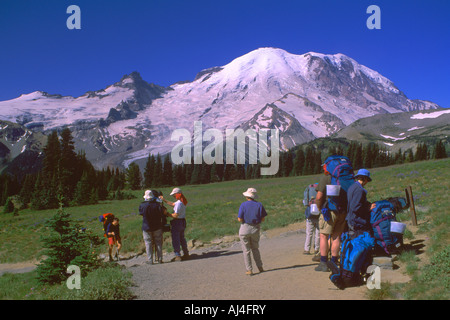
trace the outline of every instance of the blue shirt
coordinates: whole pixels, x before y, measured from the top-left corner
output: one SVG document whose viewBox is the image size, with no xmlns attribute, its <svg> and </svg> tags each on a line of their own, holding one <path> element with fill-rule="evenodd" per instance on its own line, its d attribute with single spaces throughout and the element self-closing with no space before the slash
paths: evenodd
<svg viewBox="0 0 450 320">
<path fill-rule="evenodd" d="M 244 223 L 251 224 L 255 225 L 261 223 L 262 220 L 267 214 L 263 206 L 260 202 L 254 201 L 246 201 L 241 204 L 239 209 L 238 218 L 243 219 Z"/>
<path fill-rule="evenodd" d="M 371 230 L 370 219 L 370 202 L 367 201 L 367 192 L 362 186 L 359 182 L 356 182 L 350 186 L 347 192 L 348 208 L 347 215 L 346 219 L 349 225 L 355 230 Z"/>
</svg>

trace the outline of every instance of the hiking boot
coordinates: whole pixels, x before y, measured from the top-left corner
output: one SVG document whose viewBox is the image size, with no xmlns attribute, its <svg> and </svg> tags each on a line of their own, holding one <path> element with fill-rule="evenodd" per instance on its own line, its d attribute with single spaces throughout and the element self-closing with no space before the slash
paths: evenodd
<svg viewBox="0 0 450 320">
<path fill-rule="evenodd" d="M 320 262 L 320 254 L 316 254 L 312 259 L 312 261 L 316 262 Z"/>
<path fill-rule="evenodd" d="M 330 261 L 327 262 L 327 267 L 331 270 L 332 274 L 338 274 L 340 273 L 339 268 L 337 265 L 337 264 L 330 260 Z"/>
<path fill-rule="evenodd" d="M 172 260 L 175 261 L 182 261 L 182 260 L 181 256 L 177 256 Z"/>
<path fill-rule="evenodd" d="M 250 269 L 248 272 L 247 270 L 245 274 L 251 276 L 253 275 L 253 273 Z"/>
<path fill-rule="evenodd" d="M 326 262 L 321 261 L 319 265 L 315 268 L 315 271 L 325 272 L 329 272 L 330 271 L 328 267 Z"/>
<path fill-rule="evenodd" d="M 310 251 L 306 250 L 304 250 L 303 254 L 306 255 L 310 255 L 311 254 Z"/>
</svg>

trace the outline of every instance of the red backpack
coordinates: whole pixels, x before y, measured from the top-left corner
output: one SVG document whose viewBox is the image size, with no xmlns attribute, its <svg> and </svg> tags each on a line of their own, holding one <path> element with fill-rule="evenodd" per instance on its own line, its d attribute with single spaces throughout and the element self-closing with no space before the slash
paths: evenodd
<svg viewBox="0 0 450 320">
<path fill-rule="evenodd" d="M 102 222 L 103 222 L 103 226 L 104 236 L 107 237 L 106 234 L 107 226 L 113 221 L 114 217 L 115 216 L 111 213 L 106 213 L 99 216 L 99 221 Z"/>
</svg>

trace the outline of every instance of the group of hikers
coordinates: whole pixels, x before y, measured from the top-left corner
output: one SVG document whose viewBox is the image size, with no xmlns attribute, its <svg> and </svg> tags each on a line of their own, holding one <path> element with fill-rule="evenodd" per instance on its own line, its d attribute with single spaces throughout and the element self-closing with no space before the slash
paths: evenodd
<svg viewBox="0 0 450 320">
<path fill-rule="evenodd" d="M 313 261 L 319 261 L 316 271 L 332 272 L 330 279 L 341 289 L 355 282 L 355 275 L 360 275 L 364 258 L 377 242 L 389 253 L 388 245 L 395 242 L 392 235 L 386 236 L 388 225 L 381 225 L 395 220 L 395 213 L 407 206 L 403 203 L 397 206 L 393 205 L 393 201 L 384 200 L 373 203 L 367 202 L 367 192 L 363 187 L 372 180 L 368 170 L 360 169 L 355 175 L 348 158 L 341 156 L 329 156 L 323 164 L 324 173 L 318 184 L 312 184 L 306 189 L 303 203 L 306 207 L 306 239 L 303 254 L 310 254 L 313 240 L 315 252 Z M 186 211 L 187 201 L 180 188 L 174 188 L 170 194 L 177 201 L 171 202 L 164 198 L 161 192 L 153 190 L 146 190 L 139 208 L 139 213 L 142 217 L 142 230 L 147 256 L 147 264 L 162 263 L 162 252 L 163 232 L 170 230 L 175 257 L 174 261 L 186 260 L 190 257 L 184 233 L 186 228 Z M 243 194 L 245 200 L 239 207 L 237 219 L 240 223 L 239 236 L 244 258 L 246 274 L 253 275 L 252 255 L 259 273 L 264 271 L 261 255 L 259 250 L 260 232 L 260 225 L 268 214 L 258 198 L 257 190 L 249 187 Z M 121 247 L 120 232 L 118 226 L 118 219 L 114 218 L 105 228 L 105 234 L 109 240 L 109 256 L 112 261 L 112 246 L 117 245 L 116 260 Z M 376 208 L 380 209 L 382 217 L 374 219 Z M 169 213 L 164 204 L 173 208 L 173 213 Z M 344 248 L 351 248 L 355 252 L 343 252 Z M 374 235 L 373 228 L 376 223 L 378 232 Z M 166 222 L 168 217 L 172 218 L 170 225 Z M 331 259 L 329 259 L 329 251 L 331 251 Z"/>
<path fill-rule="evenodd" d="M 360 285 L 367 276 L 366 272 L 374 255 L 385 255 L 389 256 L 400 248 L 403 240 L 402 231 L 398 229 L 398 225 L 406 226 L 396 221 L 396 213 L 410 206 L 405 198 L 393 197 L 371 203 L 367 199 L 367 191 L 364 187 L 373 180 L 368 169 L 360 169 L 354 175 L 352 166 L 348 158 L 343 156 L 329 156 L 323 164 L 324 175 L 320 179 L 319 183 L 309 185 L 305 190 L 303 203 L 306 207 L 305 213 L 306 219 L 306 238 L 304 248 L 304 254 L 309 254 L 314 240 L 315 255 L 311 260 L 319 262 L 315 270 L 319 272 L 331 272 L 330 279 L 339 289 Z"/>
<path fill-rule="evenodd" d="M 154 190 L 146 190 L 143 196 L 144 200 L 139 206 L 139 213 L 142 217 L 142 230 L 143 238 L 147 255 L 147 264 L 162 263 L 162 256 L 163 232 L 170 230 L 172 238 L 172 243 L 175 255 L 174 261 L 181 261 L 189 258 L 189 253 L 187 244 L 184 233 L 186 226 L 186 209 L 187 201 L 180 188 L 174 188 L 170 194 L 177 201 L 173 202 L 166 200 L 161 192 Z M 100 216 L 100 221 L 104 222 L 104 229 L 105 235 L 108 239 L 109 253 L 109 261 L 120 260 L 119 253 L 122 246 L 119 227 L 119 219 L 112 214 L 108 213 Z M 164 205 L 164 203 L 172 207 L 174 212 L 170 213 Z M 112 250 L 116 245 L 116 251 L 113 258 Z M 170 226 L 167 222 L 168 217 L 171 217 Z M 181 249 L 184 253 L 181 257 Z"/>
</svg>

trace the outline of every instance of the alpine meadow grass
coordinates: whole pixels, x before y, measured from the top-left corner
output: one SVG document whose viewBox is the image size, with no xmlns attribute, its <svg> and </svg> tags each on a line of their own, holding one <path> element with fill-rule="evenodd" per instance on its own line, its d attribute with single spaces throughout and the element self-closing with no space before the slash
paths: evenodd
<svg viewBox="0 0 450 320">
<path fill-rule="evenodd" d="M 425 235 L 431 240 L 426 248 L 427 265 L 420 264 L 414 259 L 410 259 L 415 265 L 408 269 L 413 275 L 413 280 L 404 288 L 406 297 L 411 299 L 427 297 L 427 291 L 434 298 L 448 299 L 448 262 L 436 266 L 437 257 L 448 257 L 450 206 L 449 188 L 450 182 L 450 159 L 415 162 L 381 168 L 370 169 L 373 181 L 366 185 L 369 201 L 376 201 L 390 197 L 405 196 L 405 188 L 412 186 L 418 222 L 417 231 L 407 230 L 408 237 L 413 238 L 417 232 Z M 266 178 L 255 180 L 239 180 L 199 185 L 181 186 L 188 201 L 186 238 L 200 241 L 204 243 L 228 235 L 237 235 L 239 227 L 237 215 L 240 204 L 245 200 L 242 193 L 250 187 L 258 189 L 259 200 L 265 207 L 268 215 L 262 226 L 263 231 L 277 227 L 281 227 L 304 220 L 303 192 L 307 185 L 318 182 L 321 175 L 311 175 L 280 178 Z M 48 210 L 36 211 L 25 209 L 15 216 L 11 214 L 0 214 L 0 263 L 9 263 L 39 260 L 42 247 L 40 236 L 47 231 L 44 225 L 45 221 L 53 215 L 56 210 Z M 97 218 L 100 214 L 110 212 L 119 217 L 123 246 L 122 253 L 131 252 L 144 252 L 141 227 L 142 218 L 137 212 L 145 190 L 129 191 L 137 198 L 129 200 L 118 200 L 104 201 L 99 204 L 65 208 L 72 220 L 94 233 L 102 235 L 102 225 Z M 396 215 L 399 221 L 411 221 L 410 210 Z M 167 200 L 174 201 L 169 195 L 173 186 L 160 189 Z M 413 288 L 420 285 L 421 289 L 420 294 Z M 446 277 L 447 281 L 438 281 L 439 277 Z M 170 245 L 166 243 L 165 250 L 171 250 Z M 107 252 L 106 239 L 103 253 Z M 170 240 L 170 234 L 166 233 L 165 238 Z M 14 276 L 7 275 L 9 282 Z M 169 212 L 173 212 L 172 208 L 168 207 Z"/>
</svg>

